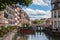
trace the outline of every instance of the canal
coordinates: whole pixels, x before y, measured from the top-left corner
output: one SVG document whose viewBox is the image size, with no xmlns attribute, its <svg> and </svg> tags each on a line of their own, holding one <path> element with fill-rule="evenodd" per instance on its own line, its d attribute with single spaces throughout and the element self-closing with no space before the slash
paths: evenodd
<svg viewBox="0 0 60 40">
<path fill-rule="evenodd" d="M 60 40 L 60 37 L 55 36 L 51 36 L 47 34 L 44 32 L 35 32 L 35 34 L 32 34 L 22 35 L 18 33 L 14 36 L 13 40 Z"/>
</svg>

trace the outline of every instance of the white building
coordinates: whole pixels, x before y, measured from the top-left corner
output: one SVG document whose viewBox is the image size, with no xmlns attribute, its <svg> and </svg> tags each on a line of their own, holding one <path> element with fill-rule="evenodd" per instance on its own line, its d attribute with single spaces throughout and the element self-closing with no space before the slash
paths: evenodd
<svg viewBox="0 0 60 40">
<path fill-rule="evenodd" d="M 4 12 L 4 17 L 8 20 L 8 24 L 14 26 L 15 25 L 19 25 L 20 18 L 19 14 L 20 16 L 20 11 L 19 7 L 11 6 L 7 6 L 5 11 Z M 7 26 L 8 26 L 8 25 L 7 24 Z"/>
<path fill-rule="evenodd" d="M 52 25 L 53 29 L 60 28 L 60 0 L 51 0 L 52 10 L 52 21 L 53 19 Z"/>
</svg>

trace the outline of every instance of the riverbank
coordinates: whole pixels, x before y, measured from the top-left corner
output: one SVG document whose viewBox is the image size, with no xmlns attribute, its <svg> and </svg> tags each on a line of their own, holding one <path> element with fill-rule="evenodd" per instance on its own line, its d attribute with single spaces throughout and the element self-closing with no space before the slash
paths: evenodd
<svg viewBox="0 0 60 40">
<path fill-rule="evenodd" d="M 60 31 L 57 29 L 46 28 L 45 27 L 44 32 L 52 36 L 60 36 Z"/>
<path fill-rule="evenodd" d="M 12 40 L 12 39 L 16 33 L 17 32 L 16 29 L 11 32 L 7 34 L 2 37 L 1 38 L 0 40 Z"/>
</svg>

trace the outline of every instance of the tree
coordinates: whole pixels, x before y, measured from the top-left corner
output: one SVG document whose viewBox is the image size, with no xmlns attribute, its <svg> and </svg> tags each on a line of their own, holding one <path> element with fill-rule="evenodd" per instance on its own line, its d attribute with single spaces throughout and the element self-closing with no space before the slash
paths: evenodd
<svg viewBox="0 0 60 40">
<path fill-rule="evenodd" d="M 22 23 L 23 27 L 29 27 L 29 23 L 23 23 L 23 25 Z"/>
<path fill-rule="evenodd" d="M 0 0 L 0 11 L 6 9 L 4 8 L 8 5 L 17 4 L 18 3 L 23 6 L 29 6 L 32 2 L 32 0 Z"/>
<path fill-rule="evenodd" d="M 32 2 L 32 0 L 20 0 L 18 1 L 20 5 L 25 6 L 29 6 Z"/>
<path fill-rule="evenodd" d="M 35 24 L 40 24 L 42 22 L 40 20 L 36 19 L 33 21 L 31 21 Z"/>
</svg>

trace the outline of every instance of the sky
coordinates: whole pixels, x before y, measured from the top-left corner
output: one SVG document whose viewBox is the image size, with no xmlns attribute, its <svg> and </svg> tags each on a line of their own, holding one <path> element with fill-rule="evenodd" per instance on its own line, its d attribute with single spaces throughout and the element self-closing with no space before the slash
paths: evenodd
<svg viewBox="0 0 60 40">
<path fill-rule="evenodd" d="M 33 0 L 33 2 L 30 6 L 29 4 L 29 7 L 23 7 L 23 10 L 29 15 L 30 19 L 31 20 L 44 18 L 51 18 L 51 3 L 50 5 L 51 1 L 49 0 Z"/>
</svg>

